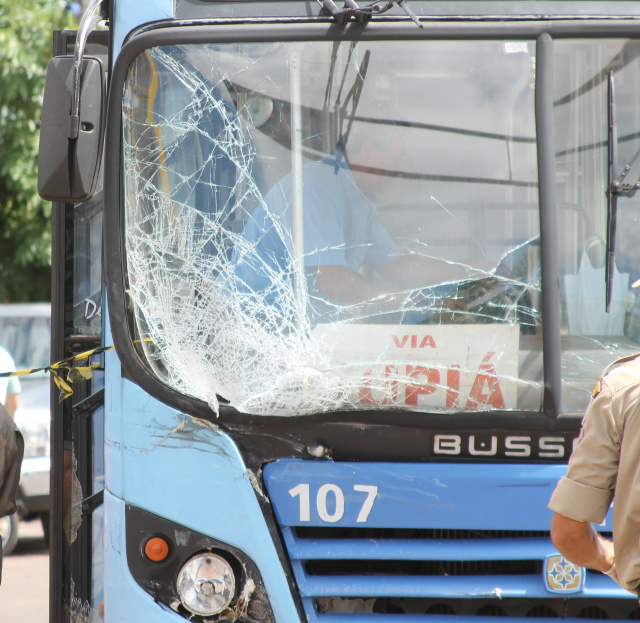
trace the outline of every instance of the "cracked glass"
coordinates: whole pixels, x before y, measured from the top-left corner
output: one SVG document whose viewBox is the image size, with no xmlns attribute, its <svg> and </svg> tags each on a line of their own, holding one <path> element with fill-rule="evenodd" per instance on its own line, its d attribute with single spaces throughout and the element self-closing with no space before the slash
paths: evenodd
<svg viewBox="0 0 640 623">
<path fill-rule="evenodd" d="M 130 67 L 123 100 L 124 193 L 127 282 L 139 355 L 158 378 L 177 391 L 204 400 L 217 412 L 220 397 L 243 413 L 297 415 L 348 409 L 402 409 L 433 412 L 541 410 L 543 389 L 540 232 L 535 113 L 536 41 L 412 41 L 198 44 L 154 47 L 139 55 Z M 598 253 L 606 222 L 606 122 L 606 84 L 580 89 L 620 51 L 624 43 L 557 43 L 557 164 L 562 316 L 563 409 L 583 411 L 601 368 L 633 346 L 629 330 L 631 300 L 629 275 L 616 277 L 615 310 L 604 325 L 578 283 L 583 254 Z M 630 247 L 621 245 L 617 265 L 629 258 Z"/>
</svg>

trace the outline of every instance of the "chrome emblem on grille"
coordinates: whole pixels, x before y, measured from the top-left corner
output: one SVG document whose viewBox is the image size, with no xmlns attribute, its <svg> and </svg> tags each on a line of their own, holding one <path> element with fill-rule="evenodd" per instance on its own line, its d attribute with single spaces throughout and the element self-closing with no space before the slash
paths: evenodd
<svg viewBox="0 0 640 623">
<path fill-rule="evenodd" d="M 560 553 L 546 557 L 545 574 L 546 587 L 549 591 L 557 593 L 568 593 L 577 592 L 582 589 L 584 577 L 583 568 L 568 561 Z"/>
</svg>

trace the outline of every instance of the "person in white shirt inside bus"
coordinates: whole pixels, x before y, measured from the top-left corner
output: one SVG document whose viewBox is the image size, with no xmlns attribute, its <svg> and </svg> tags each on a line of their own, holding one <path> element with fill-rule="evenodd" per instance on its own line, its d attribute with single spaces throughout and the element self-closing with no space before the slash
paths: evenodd
<svg viewBox="0 0 640 623">
<path fill-rule="evenodd" d="M 373 200 L 390 182 L 402 159 L 402 145 L 396 137 L 388 145 L 372 136 L 362 136 L 359 140 L 351 139 L 347 148 L 337 149 L 322 160 L 307 164 L 303 170 L 304 267 L 309 299 L 309 313 L 313 320 L 333 320 L 344 317 L 345 311 L 352 317 L 390 311 L 418 311 L 423 309 L 464 307 L 463 303 L 445 297 L 451 285 L 432 289 L 430 285 L 450 283 L 454 280 L 471 277 L 469 267 L 413 253 L 402 253 L 379 220 Z M 249 291 L 265 293 L 265 303 L 277 305 L 278 286 L 274 287 L 274 277 L 291 274 L 296 253 L 293 247 L 293 177 L 289 173 L 266 193 L 263 201 L 248 221 L 242 234 L 250 250 L 247 254 L 234 249 L 235 270 L 241 286 Z M 487 275 L 478 271 L 478 276 Z"/>
</svg>

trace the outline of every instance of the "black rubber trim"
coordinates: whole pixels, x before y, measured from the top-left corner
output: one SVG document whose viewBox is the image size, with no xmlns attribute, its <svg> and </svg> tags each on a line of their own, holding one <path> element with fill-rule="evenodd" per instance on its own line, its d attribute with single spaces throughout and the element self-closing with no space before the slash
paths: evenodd
<svg viewBox="0 0 640 623">
<path fill-rule="evenodd" d="M 100 389 L 81 402 L 72 407 L 72 415 L 74 418 L 92 415 L 92 413 L 96 410 L 104 405 L 104 388 L 100 388 Z"/>
<path fill-rule="evenodd" d="M 83 514 L 90 514 L 97 508 L 101 506 L 104 502 L 104 490 L 101 490 L 86 498 L 82 500 L 81 509 Z"/>
<path fill-rule="evenodd" d="M 166 23 L 155 29 L 147 29 L 131 39 L 124 47 L 111 75 L 112 85 L 108 102 L 105 174 L 105 225 L 104 229 L 106 276 L 110 318 L 114 342 L 122 364 L 128 376 L 153 396 L 179 410 L 208 419 L 215 419 L 210 407 L 202 401 L 179 394 L 157 379 L 142 363 L 132 343 L 124 280 L 124 265 L 121 162 L 121 94 L 128 67 L 137 54 L 152 46 L 173 43 L 192 43 L 212 41 L 244 41 L 352 39 L 360 37 L 368 40 L 398 37 L 413 39 L 430 37 L 443 38 L 457 37 L 466 39 L 508 36 L 511 40 L 524 37 L 531 38 L 544 31 L 582 37 L 626 34 L 633 25 L 635 34 L 640 34 L 640 22 L 591 22 L 577 20 L 558 23 L 527 22 L 520 25 L 493 23 L 468 23 L 438 24 L 437 33 L 398 23 L 379 23 L 373 32 L 354 27 L 339 28 L 333 24 L 297 24 L 293 27 L 282 23 L 219 24 L 216 28 L 203 25 L 171 27 Z M 514 425 L 514 413 L 482 414 L 483 426 Z M 230 414 L 236 419 L 237 415 L 222 409 L 218 424 L 224 426 Z M 526 413 L 526 418 L 535 420 L 540 413 Z M 395 421 L 396 414 L 389 410 L 387 421 Z"/>
</svg>

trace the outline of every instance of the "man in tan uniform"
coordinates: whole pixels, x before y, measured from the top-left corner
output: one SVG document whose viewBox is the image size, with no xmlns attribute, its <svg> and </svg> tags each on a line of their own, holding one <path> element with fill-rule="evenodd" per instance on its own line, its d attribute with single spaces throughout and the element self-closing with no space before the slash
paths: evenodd
<svg viewBox="0 0 640 623">
<path fill-rule="evenodd" d="M 572 563 L 606 573 L 631 593 L 638 594 L 640 582 L 640 358 L 626 358 L 616 362 L 619 366 L 607 371 L 594 391 L 593 397 L 585 415 L 579 441 L 570 459 L 567 474 L 561 478 L 550 500 L 549 508 L 554 511 L 551 526 L 551 537 L 555 546 Z M 613 543 L 600 536 L 591 523 L 601 524 L 604 520 L 615 494 L 612 531 Z"/>
</svg>

